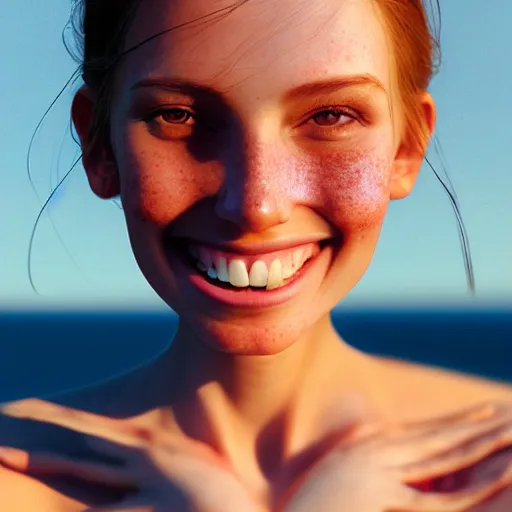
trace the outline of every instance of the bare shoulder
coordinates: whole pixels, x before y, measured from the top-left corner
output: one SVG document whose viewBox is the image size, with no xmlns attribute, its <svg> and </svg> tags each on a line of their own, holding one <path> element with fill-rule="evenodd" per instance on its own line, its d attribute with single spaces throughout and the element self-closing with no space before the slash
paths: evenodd
<svg viewBox="0 0 512 512">
<path fill-rule="evenodd" d="M 18 473 L 7 468 L 0 466 L 0 492 L 2 508 L 11 512 L 24 512 L 32 510 L 43 512 L 58 512 L 62 511 L 71 512 L 81 510 L 76 504 L 50 486 L 44 480 Z M 30 451 L 55 452 L 63 454 L 67 454 L 79 451 L 80 443 L 79 435 L 48 424 L 4 416 L 0 415 L 0 445 Z"/>
<path fill-rule="evenodd" d="M 451 413 L 485 402 L 512 403 L 512 385 L 505 383 L 447 370 L 385 359 L 385 372 L 395 396 L 393 415 L 405 420 L 425 420 Z M 512 447 L 507 445 L 493 451 L 472 466 L 465 468 L 466 485 L 478 485 L 488 480 L 489 475 L 504 475 L 512 465 Z M 512 488 L 508 487 L 481 504 L 470 508 L 467 512 L 510 512 L 512 508 Z"/>
<path fill-rule="evenodd" d="M 139 404 L 134 405 L 141 394 L 141 380 L 138 373 L 135 372 L 84 388 L 60 393 L 53 396 L 44 398 L 44 400 L 75 410 L 85 411 L 103 417 L 107 417 L 129 421 L 134 417 L 142 415 L 145 411 L 143 406 Z M 75 456 L 83 443 L 81 434 L 53 425 L 41 422 L 8 417 L 0 415 L 0 444 L 27 450 L 46 450 L 64 453 L 71 450 Z"/>
<path fill-rule="evenodd" d="M 24 512 L 37 510 L 39 512 L 78 512 L 83 510 L 83 505 L 65 496 L 59 494 L 48 486 L 37 480 L 15 472 L 0 466 L 0 491 L 2 510 L 7 510 L 10 512 Z"/>
<path fill-rule="evenodd" d="M 505 383 L 448 370 L 416 364 L 384 359 L 386 367 L 386 375 L 397 399 L 397 405 L 403 412 L 406 408 L 414 418 L 424 417 L 451 412 L 457 408 L 461 409 L 482 402 L 494 401 L 501 402 L 512 402 L 512 384 Z"/>
<path fill-rule="evenodd" d="M 0 482 L 1 510 L 9 510 L 9 512 L 23 512 L 35 510 L 39 512 L 77 512 L 84 510 L 84 503 L 72 484 L 67 483 L 63 484 L 56 478 L 51 479 L 30 477 L 0 466 Z M 35 452 L 51 452 L 66 456 L 81 457 L 93 457 L 82 433 L 45 423 L 31 420 L 13 418 L 0 415 L 0 445 Z M 47 401 L 72 408 L 96 413 L 100 415 L 111 409 L 110 404 L 115 402 L 118 386 L 118 382 L 113 381 L 81 390 L 59 394 Z"/>
<path fill-rule="evenodd" d="M 0 445 L 8 446 L 25 450 L 36 451 L 42 450 L 47 451 L 67 452 L 71 450 L 75 451 L 80 441 L 80 436 L 63 428 L 45 423 L 31 420 L 8 417 L 0 414 Z M 46 400 L 80 410 L 84 404 L 95 399 L 98 405 L 101 406 L 103 394 L 101 388 L 65 393 L 50 398 Z"/>
</svg>

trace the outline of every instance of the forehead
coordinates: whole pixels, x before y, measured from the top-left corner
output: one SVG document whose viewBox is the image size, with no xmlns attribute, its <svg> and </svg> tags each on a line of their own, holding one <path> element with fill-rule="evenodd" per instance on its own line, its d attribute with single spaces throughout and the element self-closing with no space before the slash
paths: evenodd
<svg viewBox="0 0 512 512">
<path fill-rule="evenodd" d="M 278 94 L 307 82 L 354 74 L 373 74 L 387 87 L 389 83 L 389 61 L 387 40 L 384 27 L 372 0 L 247 0 L 234 3 L 230 0 L 142 0 L 126 38 L 125 51 L 154 35 L 178 27 L 153 39 L 126 55 L 122 62 L 121 73 L 124 83 L 132 84 L 148 76 L 177 78 L 202 83 L 221 89 L 244 88 L 260 96 Z"/>
</svg>

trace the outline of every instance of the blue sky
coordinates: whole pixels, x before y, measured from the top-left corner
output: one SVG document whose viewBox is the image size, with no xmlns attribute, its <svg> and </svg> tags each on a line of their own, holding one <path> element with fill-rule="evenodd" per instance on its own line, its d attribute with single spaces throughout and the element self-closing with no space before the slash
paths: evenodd
<svg viewBox="0 0 512 512">
<path fill-rule="evenodd" d="M 77 149 L 69 134 L 68 114 L 72 89 L 68 89 L 49 116 L 36 140 L 32 162 L 34 180 L 39 197 L 34 192 L 27 177 L 26 158 L 29 141 L 36 124 L 76 67 L 61 42 L 61 31 L 69 16 L 70 0 L 47 0 L 43 2 L 17 0 L 3 4 L 0 20 L 0 46 L 2 50 L 2 79 L 0 83 L 2 122 L 0 129 L 0 252 L 3 264 L 0 268 L 0 307 L 105 306 L 122 305 L 160 307 L 161 303 L 139 272 L 129 247 L 122 213 L 113 203 L 100 201 L 89 191 L 80 165 L 76 168 L 43 217 L 35 238 L 32 268 L 35 282 L 41 295 L 35 295 L 30 286 L 27 269 L 28 242 L 40 205 L 73 161 Z M 512 168 L 508 151 L 512 146 L 512 105 L 510 101 L 512 86 L 512 30 L 512 3 L 508 0 L 496 0 L 484 3 L 480 0 L 441 0 L 443 64 L 431 88 L 438 105 L 438 139 L 441 143 L 470 237 L 477 282 L 478 301 L 486 304 L 512 300 Z M 456 224 L 448 199 L 429 169 L 425 167 L 412 197 L 391 206 L 372 266 L 346 303 L 455 301 L 469 303 Z M 440 161 L 432 154 L 433 163 Z"/>
</svg>

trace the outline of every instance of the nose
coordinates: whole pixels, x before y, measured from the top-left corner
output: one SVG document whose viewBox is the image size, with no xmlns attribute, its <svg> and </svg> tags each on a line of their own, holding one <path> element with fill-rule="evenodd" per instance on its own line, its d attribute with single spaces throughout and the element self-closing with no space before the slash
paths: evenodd
<svg viewBox="0 0 512 512">
<path fill-rule="evenodd" d="M 290 177 L 279 171 L 279 160 L 276 156 L 275 144 L 266 146 L 260 144 L 251 150 L 246 143 L 244 154 L 228 163 L 223 184 L 219 192 L 216 204 L 216 214 L 221 218 L 235 224 L 243 231 L 256 233 L 263 232 L 277 225 L 287 222 L 290 218 L 293 205 L 289 193 L 290 187 L 287 182 Z"/>
</svg>

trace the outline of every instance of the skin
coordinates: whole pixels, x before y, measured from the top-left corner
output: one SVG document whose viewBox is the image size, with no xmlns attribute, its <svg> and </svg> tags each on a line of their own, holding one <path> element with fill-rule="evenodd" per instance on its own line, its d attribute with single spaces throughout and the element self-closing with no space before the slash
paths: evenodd
<svg viewBox="0 0 512 512">
<path fill-rule="evenodd" d="M 406 197 L 412 190 L 425 154 L 400 122 L 401 108 L 397 101 L 393 58 L 388 49 L 386 30 L 371 0 L 325 0 L 310 2 L 291 0 L 250 2 L 214 23 L 188 26 L 157 38 L 124 56 L 116 71 L 112 103 L 110 140 L 91 149 L 86 144 L 95 98 L 87 86 L 78 91 L 71 114 L 85 153 L 84 166 L 92 191 L 103 199 L 121 196 L 131 243 L 137 262 L 153 289 L 180 315 L 180 326 L 170 349 L 157 360 L 115 382 L 56 398 L 59 403 L 143 427 L 152 434 L 205 443 L 238 474 L 245 487 L 264 502 L 295 480 L 326 451 L 312 446 L 349 425 L 374 421 L 386 424 L 429 418 L 479 400 L 511 398 L 507 387 L 367 356 L 344 344 L 330 322 L 329 312 L 360 280 L 372 259 L 389 201 Z M 228 307 L 201 294 L 168 262 L 162 244 L 162 234 L 218 244 L 234 243 L 241 250 L 270 240 L 295 240 L 310 236 L 337 239 L 309 274 L 301 293 L 279 307 L 252 309 Z M 126 50 L 159 31 L 211 13 L 211 0 L 166 1 L 146 0 L 127 35 Z M 194 114 L 182 124 L 169 122 L 168 116 L 147 120 L 151 112 L 165 108 L 181 108 Z M 428 131 L 433 132 L 436 106 L 426 91 L 418 96 Z M 202 86 L 202 91 L 189 87 L 171 90 L 169 84 L 178 80 Z M 337 79 L 338 86 L 305 88 L 305 84 Z M 315 114 L 341 106 L 345 113 L 335 118 Z M 310 450 L 307 463 L 296 463 L 296 457 Z M 135 86 L 148 79 L 159 80 L 161 85 Z M 25 448 L 21 426 L 15 444 Z M 38 449 L 48 444 L 49 434 L 42 434 Z M 52 439 L 53 448 L 70 449 Z M 214 3 L 219 9 L 229 4 L 222 0 Z M 62 510 L 75 510 L 62 501 Z"/>
</svg>

